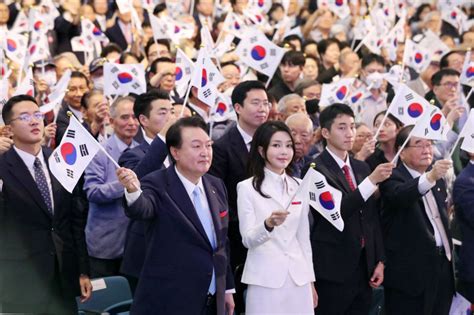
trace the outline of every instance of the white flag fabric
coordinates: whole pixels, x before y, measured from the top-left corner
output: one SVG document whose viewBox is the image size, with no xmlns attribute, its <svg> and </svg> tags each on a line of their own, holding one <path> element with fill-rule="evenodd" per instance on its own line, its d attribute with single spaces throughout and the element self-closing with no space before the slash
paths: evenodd
<svg viewBox="0 0 474 315">
<path fill-rule="evenodd" d="M 155 40 L 163 39 L 167 39 L 168 38 L 167 31 L 168 28 L 166 24 L 162 20 L 155 16 L 156 15 L 151 14 L 150 16 L 149 14 L 150 23 L 152 28 L 153 36 Z"/>
<path fill-rule="evenodd" d="M 212 108 L 211 113 L 211 121 L 218 122 L 229 120 L 229 119 L 236 120 L 236 114 L 233 108 L 231 98 L 221 93 L 218 93 L 218 97 L 216 99 L 216 103 L 214 107 Z"/>
<path fill-rule="evenodd" d="M 40 111 L 43 113 L 47 113 L 51 111 L 53 111 L 55 115 L 56 116 L 60 109 L 61 108 L 63 99 L 66 93 L 66 91 L 64 91 L 54 99 L 52 99 L 47 103 L 40 106 Z"/>
<path fill-rule="evenodd" d="M 461 33 L 465 31 L 466 29 L 466 24 L 468 20 L 467 16 L 462 10 L 455 6 L 454 6 L 449 10 L 442 10 L 441 12 L 442 20 L 443 20 L 450 24 L 455 28 Z"/>
<path fill-rule="evenodd" d="M 116 0 L 116 3 L 120 13 L 123 14 L 130 13 L 132 9 L 132 0 Z"/>
<path fill-rule="evenodd" d="M 431 60 L 431 51 L 415 43 L 411 40 L 407 38 L 405 45 L 405 49 L 404 53 L 403 60 L 406 66 L 413 68 L 416 72 L 420 73 L 426 69 L 429 65 Z"/>
<path fill-rule="evenodd" d="M 207 51 L 210 56 L 213 56 L 213 50 L 215 45 L 211 34 L 210 33 L 209 28 L 205 25 L 204 24 L 201 28 L 200 33 L 201 39 L 201 43 Z"/>
<path fill-rule="evenodd" d="M 409 88 L 406 84 L 399 84 L 398 89 L 388 109 L 388 112 L 395 116 L 398 119 L 405 125 L 414 125 L 431 106 L 428 101 Z"/>
<path fill-rule="evenodd" d="M 57 99 L 61 94 L 65 92 L 68 87 L 72 72 L 69 68 L 63 74 L 57 83 L 51 88 L 51 92 L 48 96 L 49 99 Z"/>
<path fill-rule="evenodd" d="M 105 63 L 104 66 L 104 95 L 108 96 L 115 95 L 127 95 L 130 93 L 141 94 L 146 92 L 146 87 L 145 72 L 143 64 L 127 64 Z"/>
<path fill-rule="evenodd" d="M 177 91 L 180 96 L 184 96 L 185 94 L 194 69 L 194 64 L 180 48 L 177 48 L 175 64 L 176 64 L 176 72 L 175 83 Z"/>
<path fill-rule="evenodd" d="M 310 167 L 307 172 L 301 184 L 305 195 L 305 199 L 309 197 L 309 205 L 317 211 L 337 229 L 342 232 L 344 228 L 344 223 L 340 211 L 342 196 L 341 192 L 328 184 L 326 179 L 323 174 L 322 174 Z"/>
<path fill-rule="evenodd" d="M 17 33 L 24 33 L 29 32 L 29 20 L 25 13 L 23 9 L 21 9 L 18 14 L 12 27 L 11 30 Z"/>
<path fill-rule="evenodd" d="M 81 29 L 82 33 L 81 36 L 86 40 L 90 42 L 95 42 L 97 41 L 105 43 L 105 44 L 109 42 L 109 41 L 106 35 L 101 31 L 100 27 L 98 27 L 92 22 L 88 19 L 86 18 L 82 18 L 81 21 Z"/>
<path fill-rule="evenodd" d="M 469 115 L 468 119 L 464 125 L 464 126 L 459 135 L 459 137 L 464 137 L 464 138 L 461 145 L 461 149 L 468 152 L 473 153 L 474 153 L 474 109 L 471 109 Z"/>
<path fill-rule="evenodd" d="M 335 103 L 344 103 L 346 99 L 350 93 L 355 79 L 353 78 L 345 78 L 333 83 L 327 84 L 323 84 L 321 92 L 321 96 L 319 104 L 321 108 L 331 105 Z"/>
<path fill-rule="evenodd" d="M 362 40 L 362 44 L 366 46 L 372 53 L 376 54 L 380 54 L 382 45 L 387 34 L 383 32 L 379 32 L 381 31 L 376 28 L 373 28 Z"/>
<path fill-rule="evenodd" d="M 247 17 L 248 25 L 264 25 L 268 23 L 265 17 L 260 11 L 255 9 L 256 8 L 248 8 L 243 11 L 245 17 Z"/>
<path fill-rule="evenodd" d="M 352 108 L 354 112 L 357 117 L 361 115 L 362 107 L 361 105 L 363 100 L 371 95 L 370 91 L 366 85 L 359 86 L 361 87 L 355 88 L 353 87 L 351 92 L 349 94 L 344 102 Z"/>
<path fill-rule="evenodd" d="M 18 95 L 22 95 L 25 94 L 30 96 L 35 97 L 34 88 L 34 81 L 32 67 L 28 67 L 26 71 L 26 74 L 22 81 L 17 87 L 16 92 L 15 90 L 14 96 Z"/>
<path fill-rule="evenodd" d="M 262 12 L 267 13 L 270 9 L 272 5 L 273 1 L 271 0 L 250 0 L 249 2 L 249 6 L 256 9 L 261 11 Z"/>
<path fill-rule="evenodd" d="M 338 16 L 339 19 L 344 19 L 350 15 L 350 10 L 348 0 L 324 0 L 321 2 L 327 2 L 327 6 L 329 9 L 331 11 Z"/>
<path fill-rule="evenodd" d="M 387 49 L 389 57 L 392 62 L 396 61 L 397 50 L 399 43 L 405 41 L 405 33 L 404 29 L 405 23 L 405 16 L 402 16 L 392 29 L 390 31 L 384 39 L 383 47 Z"/>
<path fill-rule="evenodd" d="M 441 40 L 439 36 L 434 33 L 430 30 L 426 30 L 424 33 L 423 37 L 419 43 L 420 46 L 424 47 L 430 51 L 431 52 L 433 56 L 437 56 L 440 58 L 452 50 Z"/>
<path fill-rule="evenodd" d="M 232 12 L 229 12 L 226 16 L 223 26 L 223 31 L 227 31 L 227 32 L 231 33 L 238 38 L 242 38 L 245 33 L 245 31 L 247 27 L 242 19 L 236 14 Z"/>
<path fill-rule="evenodd" d="M 450 128 L 449 124 L 446 123 L 446 119 L 445 117 L 439 108 L 433 105 L 429 105 L 429 106 L 425 112 L 416 123 L 411 133 L 411 136 L 415 136 L 421 138 L 432 140 L 447 140 L 447 133 Z"/>
<path fill-rule="evenodd" d="M 1 77 L 0 82 L 0 111 L 2 110 L 4 105 L 5 105 L 9 98 L 8 91 L 9 93 L 9 80 L 8 80 L 11 73 L 11 70 L 7 70 L 9 71 Z M 4 125 L 3 119 L 0 114 L 0 123 Z"/>
<path fill-rule="evenodd" d="M 285 52 L 283 48 L 279 47 L 268 39 L 261 31 L 255 29 L 251 32 L 247 32 L 241 39 L 235 51 L 235 53 L 239 56 L 241 61 L 255 70 L 264 74 L 269 77 L 273 76 Z"/>
<path fill-rule="evenodd" d="M 88 41 L 81 36 L 76 36 L 71 39 L 71 47 L 73 51 L 78 52 L 92 52 L 94 49 L 95 48 L 91 45 L 94 44 L 90 41 Z"/>
<path fill-rule="evenodd" d="M 49 168 L 54 177 L 60 182 L 65 189 L 71 193 L 79 180 L 85 169 L 97 153 L 101 149 L 100 145 L 73 115 L 71 115 L 69 125 L 59 145 L 48 159 Z"/>
<path fill-rule="evenodd" d="M 51 55 L 50 53 L 48 41 L 46 33 L 40 32 L 36 33 L 32 33 L 30 43 L 28 49 L 28 53 L 26 59 L 27 64 L 33 63 L 40 60 L 48 59 Z"/>
<path fill-rule="evenodd" d="M 8 58 L 20 65 L 23 65 L 27 53 L 28 43 L 28 39 L 26 36 L 10 31 L 9 31 L 0 35 L 2 38 L 2 44 Z"/>
<path fill-rule="evenodd" d="M 221 74 L 208 55 L 205 49 L 200 49 L 194 68 L 191 81 L 191 85 L 197 87 L 198 91 L 197 98 L 212 108 L 215 104 L 218 93 L 219 93 L 217 87 L 226 80 L 224 78 Z"/>
<path fill-rule="evenodd" d="M 470 86 L 474 89 L 474 61 L 471 61 L 471 56 L 472 52 L 468 51 L 466 54 L 464 63 L 460 78 L 460 83 L 466 85 Z"/>
<path fill-rule="evenodd" d="M 191 39 L 194 33 L 194 28 L 191 24 L 182 22 L 175 20 L 168 16 L 166 16 L 161 18 L 163 19 L 162 23 L 165 23 L 167 36 L 175 44 L 179 45 L 182 39 Z"/>
<path fill-rule="evenodd" d="M 231 33 L 225 32 L 222 32 L 222 34 L 216 43 L 212 53 L 216 58 L 221 58 L 224 54 L 230 50 L 235 37 L 236 36 Z"/>
<path fill-rule="evenodd" d="M 34 34 L 42 33 L 45 34 L 50 30 L 54 30 L 54 20 L 52 16 L 46 13 L 43 13 L 39 7 L 32 7 L 29 11 L 28 15 L 29 30 Z"/>
</svg>

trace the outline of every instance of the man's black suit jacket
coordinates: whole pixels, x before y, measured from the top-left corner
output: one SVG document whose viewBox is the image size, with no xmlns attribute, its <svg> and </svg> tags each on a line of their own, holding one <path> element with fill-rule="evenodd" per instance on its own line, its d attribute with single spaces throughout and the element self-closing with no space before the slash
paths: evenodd
<svg viewBox="0 0 474 315">
<path fill-rule="evenodd" d="M 118 19 L 117 17 L 115 24 L 111 27 L 106 30 L 105 34 L 109 39 L 111 42 L 115 43 L 120 46 L 123 50 L 127 50 L 128 44 L 124 35 L 118 23 Z"/>
<path fill-rule="evenodd" d="M 59 285 L 64 296 L 70 296 L 74 302 L 74 297 L 80 294 L 79 287 L 79 274 L 89 274 L 88 259 L 84 231 L 86 220 L 83 202 L 77 193 L 71 194 L 66 191 L 51 173 L 54 207 L 54 215 L 50 214 L 35 181 L 23 161 L 13 148 L 0 156 L 0 179 L 3 183 L 0 196 L 0 303 L 27 304 L 36 308 L 34 312 L 41 312 L 42 307 L 47 306 L 55 289 L 55 285 Z M 44 157 L 46 161 L 51 153 L 49 149 L 43 148 Z"/>
<path fill-rule="evenodd" d="M 435 255 L 438 255 L 432 226 L 426 214 L 421 194 L 418 189 L 419 177 L 413 178 L 404 164 L 400 163 L 394 170 L 391 177 L 380 185 L 383 206 L 381 216 L 387 260 L 386 264 L 384 286 L 397 289 L 414 296 L 420 295 L 424 290 L 424 285 L 428 279 L 435 275 Z M 451 238 L 448 226 L 446 203 L 447 196 L 445 182 L 439 179 L 431 190 L 436 200 L 442 221 L 452 248 Z"/>
<path fill-rule="evenodd" d="M 361 243 L 361 236 L 365 237 L 365 248 L 367 259 L 367 272 L 371 275 L 377 263 L 385 259 L 378 211 L 376 205 L 376 201 L 374 195 L 365 202 L 358 189 L 352 192 L 342 170 L 328 151 L 324 150 L 314 161 L 316 170 L 324 175 L 329 184 L 342 192 L 341 215 L 344 221 L 344 230 L 341 232 L 325 219 L 315 210 L 311 209 L 314 219 L 311 231 L 311 241 L 313 253 L 313 260 L 316 278 L 324 279 L 328 281 L 342 283 L 348 280 L 354 273 L 359 263 L 360 256 L 362 252 Z M 370 174 L 370 168 L 366 163 L 350 158 L 350 163 L 358 185 Z"/>
</svg>

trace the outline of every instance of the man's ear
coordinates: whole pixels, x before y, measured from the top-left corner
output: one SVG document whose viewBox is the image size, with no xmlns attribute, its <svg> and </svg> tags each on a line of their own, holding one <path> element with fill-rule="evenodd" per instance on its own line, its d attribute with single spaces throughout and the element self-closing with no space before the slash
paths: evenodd
<svg viewBox="0 0 474 315">
<path fill-rule="evenodd" d="M 238 114 L 240 114 L 240 110 L 241 112 L 242 107 L 239 103 L 235 103 L 234 106 L 234 111 Z"/>
<path fill-rule="evenodd" d="M 174 147 L 170 147 L 170 153 L 173 158 L 175 161 L 179 161 L 179 151 L 178 149 Z"/>
<path fill-rule="evenodd" d="M 321 128 L 321 135 L 325 138 L 323 139 L 328 139 L 330 136 L 330 131 L 326 128 Z"/>
</svg>

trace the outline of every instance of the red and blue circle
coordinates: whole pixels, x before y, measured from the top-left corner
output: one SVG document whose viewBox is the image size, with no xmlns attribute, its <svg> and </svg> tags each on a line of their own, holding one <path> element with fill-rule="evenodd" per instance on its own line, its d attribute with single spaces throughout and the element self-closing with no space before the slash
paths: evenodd
<svg viewBox="0 0 474 315">
<path fill-rule="evenodd" d="M 323 208 L 327 210 L 333 210 L 335 207 L 335 203 L 330 192 L 328 191 L 324 191 L 326 192 L 321 193 L 319 197 L 319 201 Z"/>
<path fill-rule="evenodd" d="M 98 36 L 99 36 L 103 33 L 102 32 L 97 26 L 95 26 L 92 31 L 93 35 Z"/>
<path fill-rule="evenodd" d="M 133 76 L 130 73 L 126 72 L 122 72 L 118 74 L 117 77 L 120 83 L 125 84 L 131 82 L 133 80 Z"/>
<path fill-rule="evenodd" d="M 457 12 L 456 11 L 452 11 L 450 15 L 450 16 L 452 19 L 456 19 L 457 17 Z"/>
<path fill-rule="evenodd" d="M 430 123 L 430 127 L 434 130 L 436 131 L 440 129 L 441 125 L 441 121 L 442 115 L 438 113 L 431 118 Z"/>
<path fill-rule="evenodd" d="M 16 51 L 17 47 L 17 45 L 15 41 L 11 39 L 7 39 L 7 49 L 11 52 L 12 52 Z"/>
<path fill-rule="evenodd" d="M 265 3 L 265 0 L 258 0 L 257 4 L 259 7 L 263 7 Z"/>
<path fill-rule="evenodd" d="M 183 72 L 181 68 L 177 66 L 175 70 L 176 80 L 179 81 L 183 76 Z"/>
<path fill-rule="evenodd" d="M 75 148 L 73 144 L 69 142 L 65 142 L 67 143 L 62 144 L 60 150 L 62 156 L 64 161 L 69 165 L 74 165 L 77 159 L 77 153 Z"/>
<path fill-rule="evenodd" d="M 416 118 L 422 115 L 423 111 L 423 107 L 421 104 L 417 103 L 413 103 L 408 106 L 408 113 L 410 117 L 415 118 Z"/>
<path fill-rule="evenodd" d="M 466 77 L 469 78 L 473 77 L 474 75 L 474 66 L 470 66 L 466 71 Z"/>
<path fill-rule="evenodd" d="M 259 45 L 257 45 L 252 48 L 251 53 L 252 58 L 257 61 L 260 61 L 264 59 L 266 55 L 266 51 L 264 47 Z"/>
<path fill-rule="evenodd" d="M 343 100 L 346 96 L 347 91 L 347 87 L 345 86 L 341 86 L 336 92 L 336 96 L 339 100 Z"/>
<path fill-rule="evenodd" d="M 417 52 L 414 57 L 414 61 L 417 63 L 421 63 L 423 60 L 423 55 L 421 53 Z"/>
<path fill-rule="evenodd" d="M 42 21 L 38 21 L 36 22 L 35 22 L 33 26 L 35 31 L 39 31 L 42 27 L 43 26 L 43 22 Z"/>
<path fill-rule="evenodd" d="M 236 30 L 240 30 L 240 28 L 241 28 L 239 23 L 236 21 L 234 23 L 234 27 Z"/>
<path fill-rule="evenodd" d="M 29 54 L 32 55 L 35 53 L 37 46 L 33 44 L 29 49 Z"/>
<path fill-rule="evenodd" d="M 175 34 L 180 32 L 181 28 L 179 26 L 175 25 L 174 30 L 174 32 Z"/>
<path fill-rule="evenodd" d="M 344 0 L 336 0 L 335 2 L 336 6 L 340 6 L 344 5 Z"/>
<path fill-rule="evenodd" d="M 352 103 L 356 103 L 362 96 L 362 94 L 363 93 L 359 92 L 357 94 L 351 97 L 351 101 Z"/>
<path fill-rule="evenodd" d="M 221 115 L 222 116 L 227 111 L 227 107 L 225 103 L 221 102 L 220 101 L 217 105 L 216 112 L 217 113 Z"/>
<path fill-rule="evenodd" d="M 207 77 L 207 73 L 206 69 L 203 68 L 202 70 L 201 83 L 201 87 L 203 87 L 207 85 L 208 78 Z"/>
</svg>

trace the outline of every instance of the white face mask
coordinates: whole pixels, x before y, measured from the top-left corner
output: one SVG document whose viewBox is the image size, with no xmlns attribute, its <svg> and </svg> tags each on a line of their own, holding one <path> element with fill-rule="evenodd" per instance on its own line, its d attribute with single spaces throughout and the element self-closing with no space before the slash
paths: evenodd
<svg viewBox="0 0 474 315">
<path fill-rule="evenodd" d="M 369 74 L 366 78 L 366 83 L 367 85 L 371 85 L 371 88 L 378 89 L 382 86 L 384 77 L 383 78 L 383 74 L 378 72 L 376 72 Z"/>
<path fill-rule="evenodd" d="M 104 77 L 96 77 L 92 79 L 92 80 L 94 86 L 94 90 L 95 89 L 103 90 L 104 86 Z"/>
<path fill-rule="evenodd" d="M 57 78 L 56 73 L 54 70 L 48 70 L 50 71 L 45 71 L 43 75 L 41 72 L 40 77 L 40 79 L 44 80 L 49 87 L 50 87 L 54 86 L 57 82 Z"/>
</svg>

